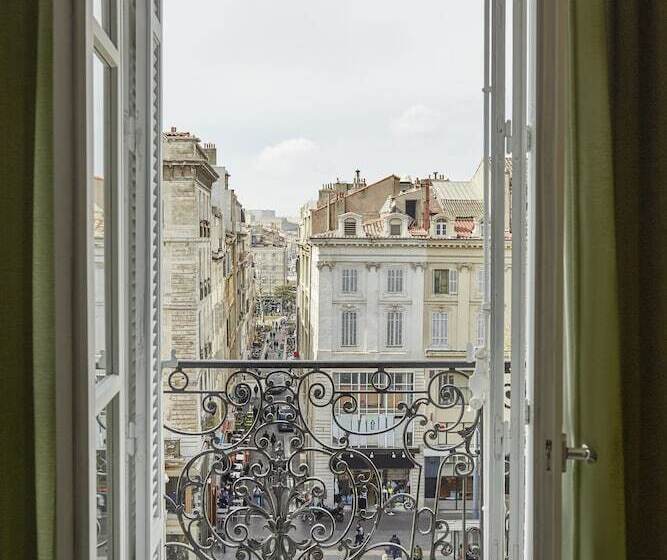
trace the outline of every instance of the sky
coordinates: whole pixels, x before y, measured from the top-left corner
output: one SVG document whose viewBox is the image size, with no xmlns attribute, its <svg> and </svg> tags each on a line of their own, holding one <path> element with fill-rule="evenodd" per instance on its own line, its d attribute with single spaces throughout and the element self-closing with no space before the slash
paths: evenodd
<svg viewBox="0 0 667 560">
<path fill-rule="evenodd" d="M 234 0 L 164 0 L 164 126 L 192 132 L 204 142 L 214 142 L 218 148 L 218 164 L 228 167 L 232 184 L 245 208 L 274 208 L 280 215 L 295 216 L 299 206 L 315 198 L 321 185 L 338 179 L 351 181 L 357 168 L 369 183 L 389 175 L 424 177 L 436 171 L 457 180 L 470 178 L 482 156 L 482 123 L 483 35 L 482 0 Z"/>
</svg>

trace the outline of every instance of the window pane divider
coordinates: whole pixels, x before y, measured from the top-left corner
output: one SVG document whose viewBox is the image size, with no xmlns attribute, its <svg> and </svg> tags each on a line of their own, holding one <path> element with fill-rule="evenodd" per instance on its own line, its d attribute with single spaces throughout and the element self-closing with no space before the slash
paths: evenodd
<svg viewBox="0 0 667 560">
<path fill-rule="evenodd" d="M 97 21 L 93 18 L 93 46 L 98 53 L 105 62 L 114 69 L 120 67 L 120 53 L 117 47 L 113 43 L 107 34 Z"/>
</svg>

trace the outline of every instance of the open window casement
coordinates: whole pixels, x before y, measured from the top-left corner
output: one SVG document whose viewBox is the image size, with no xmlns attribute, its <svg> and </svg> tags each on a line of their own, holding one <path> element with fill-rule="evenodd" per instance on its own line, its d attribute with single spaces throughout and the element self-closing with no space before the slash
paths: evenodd
<svg viewBox="0 0 667 560">
<path fill-rule="evenodd" d="M 161 559 L 164 544 L 159 312 L 161 129 L 161 8 L 159 0 L 57 0 L 54 4 L 54 86 L 55 182 L 60 195 L 55 202 L 56 238 L 56 269 L 61 343 L 58 350 L 60 392 L 56 403 L 60 418 L 72 418 L 58 427 L 61 440 L 58 449 L 58 558 Z"/>
<path fill-rule="evenodd" d="M 476 351 L 477 370 L 470 382 L 474 405 L 484 407 L 483 463 L 484 471 L 483 555 L 487 558 L 560 558 L 560 508 L 562 380 L 562 177 L 558 173 L 563 168 L 562 89 L 564 82 L 562 36 L 564 28 L 563 6 L 544 5 L 533 0 L 485 0 L 485 194 L 484 239 L 485 243 L 484 296 L 480 340 L 486 343 Z M 511 318 L 510 376 L 505 373 L 505 324 Z M 506 286 L 505 268 L 510 261 L 512 271 L 510 285 Z M 512 168 L 509 192 L 505 183 L 508 161 Z M 506 90 L 511 84 L 511 106 L 506 106 Z M 511 74 L 506 69 L 506 60 L 512 60 Z M 506 27 L 511 21 L 512 33 L 506 34 Z"/>
</svg>

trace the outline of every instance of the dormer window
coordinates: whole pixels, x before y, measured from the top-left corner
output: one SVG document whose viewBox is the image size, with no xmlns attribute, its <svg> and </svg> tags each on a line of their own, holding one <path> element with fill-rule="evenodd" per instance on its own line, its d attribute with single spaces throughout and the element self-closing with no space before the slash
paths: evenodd
<svg viewBox="0 0 667 560">
<path fill-rule="evenodd" d="M 390 236 L 400 236 L 402 232 L 402 221 L 397 219 L 393 220 L 391 220 L 389 224 L 389 232 Z"/>
<path fill-rule="evenodd" d="M 344 235 L 347 237 L 353 237 L 357 235 L 357 224 L 356 220 L 352 218 L 349 218 L 344 221 Z"/>
<path fill-rule="evenodd" d="M 438 237 L 446 237 L 447 235 L 447 221 L 443 219 L 438 219 L 435 223 L 435 235 Z"/>
</svg>

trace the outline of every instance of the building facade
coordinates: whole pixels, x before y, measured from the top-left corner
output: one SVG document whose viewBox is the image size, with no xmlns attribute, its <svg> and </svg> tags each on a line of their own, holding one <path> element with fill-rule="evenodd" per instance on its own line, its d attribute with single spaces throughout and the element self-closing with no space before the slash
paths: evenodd
<svg viewBox="0 0 667 560">
<path fill-rule="evenodd" d="M 287 284 L 288 270 L 288 247 L 285 233 L 273 227 L 261 226 L 253 226 L 252 231 L 252 238 L 250 250 L 252 254 L 255 268 L 258 296 L 263 297 L 272 296 L 277 288 Z"/>
<path fill-rule="evenodd" d="M 480 169 L 470 181 L 452 182 L 437 174 L 427 180 L 413 181 L 391 176 L 369 186 L 357 178 L 355 187 L 335 190 L 328 186 L 321 190 L 318 203 L 302 209 L 298 277 L 298 345 L 300 358 L 322 360 L 467 360 L 484 342 L 484 257 L 482 235 L 484 207 Z M 447 384 L 467 392 L 467 377 L 430 369 L 391 373 L 393 387 L 399 394 L 364 402 L 348 414 L 339 407 L 333 420 L 325 409 L 314 407 L 309 413 L 319 436 L 336 443 L 346 430 L 370 434 L 398 424 L 402 415 L 399 403 L 411 400 L 411 391 L 442 391 Z M 377 436 L 351 436 L 351 447 L 364 447 L 385 479 L 413 489 L 420 482 L 427 498 L 435 498 L 435 474 L 450 442 L 438 439 L 433 446 L 425 446 L 423 430 L 416 422 L 404 436 L 422 472 L 402 457 L 401 433 L 394 429 Z M 369 373 L 360 371 L 337 373 L 337 388 L 354 394 L 373 390 Z M 443 407 L 430 411 L 432 422 L 455 423 L 454 412 Z M 314 456 L 315 476 L 333 479 L 326 461 Z M 509 223 L 505 283 L 510 286 Z M 461 418 L 463 427 L 472 423 L 475 415 L 469 411 Z M 470 479 L 469 491 L 479 492 L 479 483 Z M 507 351 L 509 356 L 509 320 L 506 326 Z M 508 168 L 506 184 L 509 189 L 512 173 Z M 441 492 L 449 492 L 446 480 L 441 486 Z M 506 317 L 510 314 L 509 293 Z"/>
<path fill-rule="evenodd" d="M 254 327 L 254 272 L 248 248 L 249 235 L 245 227 L 242 207 L 228 184 L 228 175 L 225 168 L 216 166 L 217 150 L 214 144 L 202 144 L 196 136 L 173 128 L 163 136 L 162 318 L 162 338 L 163 360 L 175 356 L 180 359 L 237 359 L 247 357 Z M 201 451 L 205 434 L 218 425 L 220 412 L 205 406 L 196 393 L 178 394 L 180 378 L 165 379 L 165 395 L 163 411 L 165 427 L 165 473 L 167 477 L 167 496 L 174 492 L 177 479 L 187 461 Z M 190 373 L 190 389 L 206 391 L 224 390 L 227 372 L 203 370 Z M 167 534 L 182 534 L 173 515 L 168 515 Z M 225 431 L 233 432 L 234 426 L 221 426 L 218 436 L 225 437 Z"/>
</svg>

